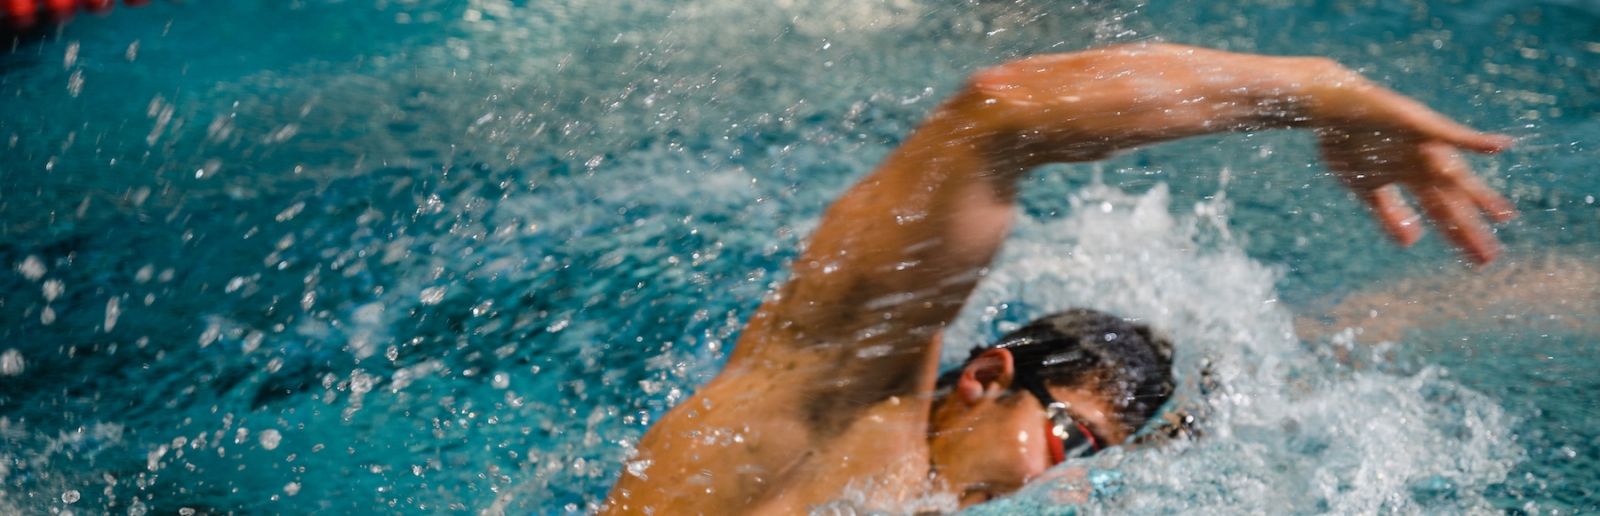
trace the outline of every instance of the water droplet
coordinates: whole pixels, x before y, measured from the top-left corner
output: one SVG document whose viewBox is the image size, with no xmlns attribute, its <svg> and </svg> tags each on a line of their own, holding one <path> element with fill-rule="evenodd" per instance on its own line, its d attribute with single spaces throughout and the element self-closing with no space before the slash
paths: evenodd
<svg viewBox="0 0 1600 516">
<path fill-rule="evenodd" d="M 77 60 L 80 49 L 80 45 L 78 41 L 72 41 L 67 46 L 64 59 L 64 69 L 69 69 L 73 67 Z"/>
<path fill-rule="evenodd" d="M 277 448 L 281 441 L 282 437 L 279 431 L 275 429 L 268 429 L 258 433 L 258 439 L 260 443 L 265 449 L 270 450 Z"/>
<path fill-rule="evenodd" d="M 113 330 L 120 315 L 120 299 L 117 297 L 113 297 L 108 300 L 105 317 L 104 326 L 104 331 L 109 332 Z"/>
<path fill-rule="evenodd" d="M 140 500 L 135 499 L 132 503 L 128 510 L 129 516 L 144 516 L 148 511 L 147 506 Z"/>
<path fill-rule="evenodd" d="M 41 323 L 45 325 L 52 324 L 56 319 L 56 313 L 52 307 L 46 306 L 41 313 Z"/>
<path fill-rule="evenodd" d="M 354 395 L 360 395 L 371 391 L 374 383 L 374 377 L 366 374 L 359 370 L 352 373 L 350 384 L 350 389 Z"/>
<path fill-rule="evenodd" d="M 82 70 L 73 70 L 69 77 L 67 87 L 68 92 L 71 97 L 78 97 L 81 93 L 84 79 Z"/>
<path fill-rule="evenodd" d="M 650 460 L 638 460 L 634 461 L 628 462 L 626 468 L 628 473 L 643 479 L 647 479 L 645 472 L 654 462 Z"/>
<path fill-rule="evenodd" d="M 182 507 L 184 508 L 180 508 L 178 512 L 180 516 L 192 516 L 196 513 L 195 509 L 187 507 Z"/>
<path fill-rule="evenodd" d="M 15 349 L 9 349 L 0 354 L 0 376 L 13 376 L 21 374 L 25 369 L 25 360 L 19 351 Z"/>
<path fill-rule="evenodd" d="M 422 290 L 419 296 L 421 303 L 425 305 L 434 305 L 441 302 L 446 292 L 447 288 L 443 286 L 432 287 Z"/>
<path fill-rule="evenodd" d="M 246 336 L 241 351 L 246 354 L 251 353 L 259 347 L 264 338 L 264 333 L 258 330 L 253 330 Z"/>
<path fill-rule="evenodd" d="M 492 378 L 492 386 L 496 389 L 504 389 L 508 388 L 510 383 L 509 374 L 502 372 L 495 372 Z"/>
<path fill-rule="evenodd" d="M 221 328 L 220 323 L 213 321 L 203 332 L 198 341 L 201 348 L 206 347 L 220 338 L 221 334 Z"/>
<path fill-rule="evenodd" d="M 285 485 L 284 490 L 289 496 L 293 496 L 297 494 L 301 489 L 301 485 L 297 482 L 292 482 Z"/>
<path fill-rule="evenodd" d="M 62 503 L 71 504 L 77 502 L 81 497 L 79 491 L 75 490 L 68 490 L 61 495 Z"/>
<path fill-rule="evenodd" d="M 275 220 L 279 222 L 287 221 L 293 218 L 301 212 L 305 207 L 305 202 L 301 201 L 287 208 L 275 216 Z"/>
<path fill-rule="evenodd" d="M 16 270 L 30 281 L 38 281 L 47 271 L 47 270 L 42 260 L 36 256 L 30 255 L 20 263 L 16 265 Z"/>
<path fill-rule="evenodd" d="M 147 264 L 138 270 L 135 276 L 135 281 L 141 284 L 146 283 L 151 280 L 154 274 L 154 268 L 152 264 Z"/>
<path fill-rule="evenodd" d="M 55 301 L 64 291 L 64 283 L 59 280 L 53 279 L 45 282 L 42 288 L 42 293 L 47 302 Z"/>
</svg>

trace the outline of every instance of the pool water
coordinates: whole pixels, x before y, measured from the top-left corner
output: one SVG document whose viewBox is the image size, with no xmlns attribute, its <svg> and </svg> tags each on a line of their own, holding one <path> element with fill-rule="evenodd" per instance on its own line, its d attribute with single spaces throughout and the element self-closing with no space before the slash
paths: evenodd
<svg viewBox="0 0 1600 516">
<path fill-rule="evenodd" d="M 785 266 L 831 199 L 877 163 L 968 72 L 1012 57 L 1151 39 L 1241 51 L 1330 56 L 1471 125 L 1520 137 L 1517 150 L 1473 161 L 1523 212 L 1498 230 L 1509 251 L 1496 266 L 1472 272 L 1435 238 L 1397 250 L 1319 167 L 1313 142 L 1303 133 L 1240 134 L 1158 146 L 1098 164 L 1046 167 L 1028 179 L 1015 236 L 949 335 L 948 358 L 1048 310 L 1083 305 L 1149 319 L 1179 341 L 1177 403 L 1201 413 L 1201 439 L 1156 449 L 1118 450 L 1068 464 L 1020 495 L 969 510 L 974 514 L 1229 513 L 1310 514 L 1561 514 L 1600 511 L 1600 408 L 1594 398 L 1600 321 L 1600 176 L 1592 171 L 1600 121 L 1600 5 L 1574 0 L 1368 0 L 851 2 L 388 0 L 173 2 L 80 19 L 49 37 L 24 37 L 0 56 L 0 514 L 563 514 L 590 511 L 620 472 L 638 438 L 655 418 L 713 375 L 761 296 L 785 278 Z"/>
</svg>

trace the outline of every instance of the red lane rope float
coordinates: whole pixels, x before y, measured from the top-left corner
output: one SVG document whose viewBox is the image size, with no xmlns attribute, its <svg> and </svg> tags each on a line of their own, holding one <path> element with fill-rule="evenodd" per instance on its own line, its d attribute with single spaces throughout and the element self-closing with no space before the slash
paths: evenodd
<svg viewBox="0 0 1600 516">
<path fill-rule="evenodd" d="M 108 12 L 113 8 L 114 0 L 82 0 L 83 9 L 88 12 L 96 14 L 100 14 Z"/>
<path fill-rule="evenodd" d="M 61 23 L 69 22 L 78 10 L 99 14 L 109 12 L 113 7 L 116 0 L 0 0 L 0 13 L 5 19 L 5 25 L 15 30 L 25 30 L 33 27 L 39 23 L 42 17 Z M 149 4 L 151 0 L 123 0 L 124 5 L 131 7 L 138 7 Z"/>
<path fill-rule="evenodd" d="M 45 0 L 46 9 L 52 19 L 62 22 L 68 21 L 75 16 L 77 8 L 77 0 Z"/>
<path fill-rule="evenodd" d="M 17 29 L 25 29 L 30 27 L 37 22 L 37 4 L 32 0 L 3 0 L 3 9 L 7 17 L 7 21 L 10 26 Z"/>
</svg>

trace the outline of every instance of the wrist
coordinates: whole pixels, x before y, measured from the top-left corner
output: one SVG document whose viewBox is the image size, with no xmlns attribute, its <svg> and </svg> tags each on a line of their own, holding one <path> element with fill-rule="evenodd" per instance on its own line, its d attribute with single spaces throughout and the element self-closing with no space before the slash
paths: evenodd
<svg viewBox="0 0 1600 516">
<path fill-rule="evenodd" d="M 1374 86 L 1368 79 L 1330 59 L 1315 57 L 1311 58 L 1295 58 L 1301 61 L 1287 90 L 1290 94 L 1293 115 L 1286 127 L 1314 129 L 1321 129 L 1348 124 L 1352 118 L 1365 114 L 1363 97 Z"/>
</svg>

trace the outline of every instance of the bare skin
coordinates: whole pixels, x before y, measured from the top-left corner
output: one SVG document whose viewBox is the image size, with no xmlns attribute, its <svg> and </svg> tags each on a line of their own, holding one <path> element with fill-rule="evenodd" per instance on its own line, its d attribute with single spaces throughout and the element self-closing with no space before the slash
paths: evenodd
<svg viewBox="0 0 1600 516">
<path fill-rule="evenodd" d="M 899 149 L 830 208 L 784 286 L 769 296 L 749 321 L 723 372 L 663 418 L 638 443 L 640 474 L 624 473 L 601 510 L 603 514 L 799 514 L 858 490 L 872 494 L 866 504 L 894 511 L 903 501 L 944 492 L 969 505 L 1011 492 L 1048 469 L 1043 408 L 1035 398 L 1010 391 L 1015 366 L 1008 351 L 994 349 L 968 365 L 952 394 L 934 399 L 942 327 L 953 319 L 1003 242 L 1012 217 L 1016 181 L 1041 163 L 1091 161 L 1142 145 L 1219 132 L 1301 128 L 1317 131 L 1330 168 L 1372 208 L 1381 225 L 1404 246 L 1420 237 L 1420 224 L 1398 189 L 1408 189 L 1437 227 L 1475 263 L 1487 263 L 1501 251 L 1484 217 L 1502 220 L 1515 216 L 1511 204 L 1475 177 L 1457 150 L 1491 153 L 1510 147 L 1509 137 L 1478 133 L 1325 59 L 1254 56 L 1172 45 L 1147 43 L 1028 58 L 981 71 L 931 115 Z M 1053 395 L 1072 404 L 1073 416 L 1111 444 L 1121 442 L 1135 430 L 1121 423 L 1091 385 L 1050 387 Z"/>
</svg>

